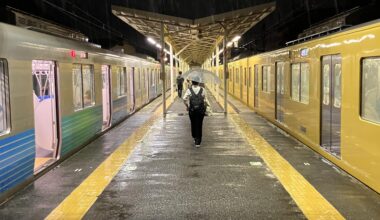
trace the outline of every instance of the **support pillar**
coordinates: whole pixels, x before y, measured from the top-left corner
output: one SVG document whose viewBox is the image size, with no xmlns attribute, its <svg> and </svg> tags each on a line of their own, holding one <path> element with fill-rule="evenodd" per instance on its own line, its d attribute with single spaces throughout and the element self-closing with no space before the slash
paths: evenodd
<svg viewBox="0 0 380 220">
<path fill-rule="evenodd" d="M 165 45 L 164 38 L 164 25 L 161 21 L 161 49 L 160 53 L 161 61 L 161 72 L 162 86 L 162 90 L 163 104 L 162 102 L 163 108 L 163 115 L 165 118 L 166 114 L 166 82 L 165 65 L 165 59 L 164 61 L 165 54 L 164 49 Z"/>
<path fill-rule="evenodd" d="M 227 114 L 227 90 L 228 92 L 227 83 L 228 72 L 227 59 L 227 39 L 228 33 L 226 29 L 225 29 L 223 41 L 223 64 L 224 80 L 223 78 L 224 84 L 224 113 Z"/>
<path fill-rule="evenodd" d="M 219 56 L 219 45 L 217 42 L 216 47 L 216 74 L 219 78 L 219 61 L 220 63 Z M 217 84 L 215 85 L 216 99 L 219 100 L 219 84 Z"/>
<path fill-rule="evenodd" d="M 169 45 L 170 47 L 170 72 L 171 88 L 171 99 L 172 103 L 174 100 L 174 89 L 175 91 L 174 86 L 174 69 L 173 58 L 174 60 L 173 53 L 173 49 L 171 44 Z"/>
</svg>

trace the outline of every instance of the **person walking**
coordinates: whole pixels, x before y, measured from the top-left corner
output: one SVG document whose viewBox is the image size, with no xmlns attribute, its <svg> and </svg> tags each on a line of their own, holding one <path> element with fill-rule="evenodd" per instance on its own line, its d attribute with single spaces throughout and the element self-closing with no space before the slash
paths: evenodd
<svg viewBox="0 0 380 220">
<path fill-rule="evenodd" d="M 177 77 L 176 82 L 177 80 L 177 85 L 178 97 L 180 98 L 182 97 L 183 87 L 184 78 L 182 77 L 182 73 L 183 72 L 179 71 L 179 75 Z"/>
<path fill-rule="evenodd" d="M 191 123 L 191 132 L 194 139 L 195 146 L 199 148 L 202 141 L 202 132 L 203 120 L 205 115 L 207 102 L 206 97 L 206 93 L 205 89 L 199 86 L 200 78 L 196 76 L 192 80 L 192 86 L 186 90 L 183 100 L 187 110 L 188 110 Z"/>
</svg>

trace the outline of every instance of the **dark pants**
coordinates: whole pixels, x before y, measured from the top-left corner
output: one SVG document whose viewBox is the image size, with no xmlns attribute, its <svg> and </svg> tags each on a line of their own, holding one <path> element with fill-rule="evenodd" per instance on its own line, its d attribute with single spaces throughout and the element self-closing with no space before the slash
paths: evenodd
<svg viewBox="0 0 380 220">
<path fill-rule="evenodd" d="M 178 90 L 177 88 L 178 92 L 178 97 L 181 98 L 182 97 L 183 87 L 184 86 L 178 86 Z"/>
<path fill-rule="evenodd" d="M 202 139 L 202 128 L 204 116 L 204 114 L 189 113 L 189 115 L 191 122 L 191 128 L 192 136 L 195 140 L 196 143 L 194 144 L 200 144 Z"/>
</svg>

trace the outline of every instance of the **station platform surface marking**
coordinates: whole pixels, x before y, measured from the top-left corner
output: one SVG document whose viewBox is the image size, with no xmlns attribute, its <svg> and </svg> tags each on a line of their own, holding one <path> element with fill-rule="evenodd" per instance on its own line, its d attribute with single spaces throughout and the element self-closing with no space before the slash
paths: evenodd
<svg viewBox="0 0 380 220">
<path fill-rule="evenodd" d="M 136 147 L 124 166 L 107 187 L 84 217 L 84 219 L 228 219 L 276 219 L 280 218 L 293 219 L 305 219 L 305 217 L 287 192 L 259 156 L 255 153 L 230 119 L 223 114 L 220 106 L 213 105 L 214 101 L 210 100 L 214 112 L 212 116 L 205 117 L 204 123 L 202 144 L 200 148 L 195 148 L 190 131 L 190 120 L 181 100 L 176 100 L 169 110 L 166 118 L 157 120 L 140 145 Z"/>
<path fill-rule="evenodd" d="M 61 204 L 57 207 L 45 218 L 46 220 L 55 219 L 82 219 L 85 214 L 95 202 L 99 196 L 119 171 L 128 158 L 131 152 L 137 144 L 139 144 L 156 120 L 162 117 L 163 109 L 159 107 L 154 113 L 143 125 L 138 128 L 103 162 L 67 197 L 63 200 Z M 171 106 L 171 100 L 169 97 L 166 101 L 166 106 Z"/>
<path fill-rule="evenodd" d="M 250 127 L 256 132 L 264 138 L 266 142 L 308 181 L 315 189 L 347 219 L 377 219 L 380 215 L 380 195 L 337 167 L 322 156 L 314 151 L 291 136 L 262 117 L 256 114 L 255 112 L 233 96 L 228 97 L 230 109 L 233 113 L 235 109 L 239 109 L 239 117 L 244 121 L 245 125 Z M 221 102 L 223 99 L 219 99 Z"/>
<path fill-rule="evenodd" d="M 229 116 L 241 131 L 249 143 L 265 162 L 291 196 L 307 218 L 310 219 L 344 219 L 344 218 L 337 209 L 333 206 L 290 164 L 258 133 L 242 119 L 231 104 L 227 104 Z M 222 102 L 222 99 L 218 100 Z"/>
<path fill-rule="evenodd" d="M 71 156 L 26 187 L 18 192 L 7 201 L 0 205 L 0 219 L 12 220 L 13 219 L 21 220 L 26 219 L 43 219 L 53 210 L 85 179 L 121 144 L 138 128 L 147 121 L 158 108 L 162 106 L 162 96 L 152 101 L 141 109 L 127 118 L 126 120 L 111 129 Z"/>
</svg>

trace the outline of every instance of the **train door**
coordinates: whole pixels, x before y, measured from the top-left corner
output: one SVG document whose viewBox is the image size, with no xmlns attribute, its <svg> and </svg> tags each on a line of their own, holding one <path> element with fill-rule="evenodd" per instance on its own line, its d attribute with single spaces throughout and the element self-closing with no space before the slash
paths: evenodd
<svg viewBox="0 0 380 220">
<path fill-rule="evenodd" d="M 321 100 L 321 136 L 320 140 L 322 148 L 336 156 L 340 157 L 340 147 L 341 143 L 340 139 L 341 131 L 341 100 L 342 96 L 341 87 L 341 79 L 342 75 L 341 66 L 341 55 L 330 55 L 322 57 L 322 65 Z"/>
<path fill-rule="evenodd" d="M 277 62 L 276 65 L 276 105 L 275 109 L 276 113 L 276 120 L 280 122 L 282 122 L 284 121 L 283 102 L 283 98 L 285 91 L 285 87 L 284 83 L 285 79 L 284 70 L 284 62 Z"/>
<path fill-rule="evenodd" d="M 110 127 L 111 123 L 111 89 L 110 70 L 110 66 L 108 65 L 103 65 L 101 66 L 102 74 L 102 93 L 103 117 L 103 121 L 102 130 L 104 130 Z"/>
<path fill-rule="evenodd" d="M 257 63 L 255 66 L 254 64 L 254 107 L 257 108 L 259 107 L 259 101 L 258 97 L 259 93 L 259 76 L 258 78 L 259 74 L 258 71 L 259 71 Z"/>
<path fill-rule="evenodd" d="M 130 108 L 130 112 L 133 112 L 135 109 L 135 93 L 134 80 L 134 76 L 135 68 L 133 67 L 131 68 L 132 72 L 127 74 L 127 79 L 129 83 L 129 92 Z"/>
<path fill-rule="evenodd" d="M 37 172 L 41 170 L 48 165 L 57 159 L 59 155 L 59 124 L 57 90 L 57 69 L 55 61 L 33 60 L 32 63 L 33 89 L 34 116 L 35 136 L 35 162 L 34 171 Z"/>
</svg>

